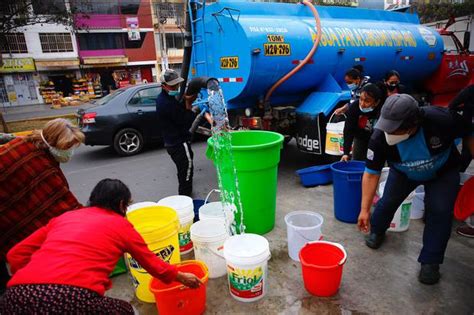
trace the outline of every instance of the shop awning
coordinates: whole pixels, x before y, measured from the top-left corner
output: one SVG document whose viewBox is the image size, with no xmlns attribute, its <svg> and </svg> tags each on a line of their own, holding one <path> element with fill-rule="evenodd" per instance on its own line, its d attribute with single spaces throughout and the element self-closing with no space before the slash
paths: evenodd
<svg viewBox="0 0 474 315">
<path fill-rule="evenodd" d="M 65 59 L 45 60 L 40 60 L 36 59 L 35 62 L 38 69 L 45 68 L 45 69 L 49 68 L 62 67 L 75 67 L 75 68 L 79 67 L 79 59 L 75 58 L 71 59 Z"/>
<path fill-rule="evenodd" d="M 112 64 L 126 64 L 128 61 L 128 57 L 122 56 L 108 56 L 106 57 L 84 57 L 83 60 L 83 64 L 86 65 L 93 65 Z"/>
</svg>

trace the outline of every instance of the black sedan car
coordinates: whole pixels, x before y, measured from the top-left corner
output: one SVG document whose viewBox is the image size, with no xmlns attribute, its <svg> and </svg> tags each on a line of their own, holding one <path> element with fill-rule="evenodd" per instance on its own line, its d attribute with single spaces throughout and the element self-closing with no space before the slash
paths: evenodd
<svg viewBox="0 0 474 315">
<path fill-rule="evenodd" d="M 78 110 L 78 123 L 86 137 L 85 144 L 93 146 L 96 145 L 111 145 L 120 156 L 129 156 L 139 153 L 143 148 L 145 143 L 157 142 L 161 142 L 161 134 L 156 122 L 156 99 L 161 90 L 160 84 L 142 84 L 119 89 L 108 95 L 98 100 L 91 102 L 94 106 L 85 110 Z"/>
</svg>

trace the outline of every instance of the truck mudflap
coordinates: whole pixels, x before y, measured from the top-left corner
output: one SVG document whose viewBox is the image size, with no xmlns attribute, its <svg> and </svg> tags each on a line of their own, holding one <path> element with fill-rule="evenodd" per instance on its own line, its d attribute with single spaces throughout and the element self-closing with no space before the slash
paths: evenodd
<svg viewBox="0 0 474 315">
<path fill-rule="evenodd" d="M 317 154 L 319 155 L 323 153 L 323 139 L 324 133 L 321 125 L 325 125 L 325 123 L 321 124 L 321 115 L 314 115 L 303 113 L 296 113 L 296 136 L 297 146 L 299 150 L 305 153 L 312 154 Z"/>
</svg>

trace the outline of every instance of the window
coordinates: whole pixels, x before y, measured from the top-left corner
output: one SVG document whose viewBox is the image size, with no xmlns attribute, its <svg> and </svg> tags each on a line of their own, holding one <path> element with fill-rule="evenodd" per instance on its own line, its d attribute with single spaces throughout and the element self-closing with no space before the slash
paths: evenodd
<svg viewBox="0 0 474 315">
<path fill-rule="evenodd" d="M 119 7 L 118 0 L 96 1 L 98 0 L 71 0 L 71 10 L 76 13 L 95 14 L 119 14 Z"/>
<path fill-rule="evenodd" d="M 1 51 L 4 53 L 28 53 L 28 51 L 24 35 L 23 33 L 12 33 L 10 34 L 0 34 L 0 43 Z"/>
<path fill-rule="evenodd" d="M 137 15 L 138 13 L 140 2 L 140 0 L 121 0 L 120 3 L 120 8 L 121 14 Z"/>
<path fill-rule="evenodd" d="M 124 33 L 82 33 L 78 35 L 79 45 L 82 50 L 95 50 L 118 49 L 123 49 L 124 47 L 123 37 Z"/>
<path fill-rule="evenodd" d="M 39 33 L 40 41 L 42 48 L 43 53 L 61 52 L 73 52 L 73 47 L 70 33 Z"/>
<path fill-rule="evenodd" d="M 66 12 L 66 9 L 64 0 L 33 0 L 31 1 L 32 5 L 34 14 L 41 15 L 53 14 L 64 13 Z"/>
<path fill-rule="evenodd" d="M 184 39 L 182 34 L 180 33 L 166 33 L 165 35 L 166 41 L 166 45 L 167 49 L 183 49 L 184 47 Z"/>
<path fill-rule="evenodd" d="M 150 88 L 142 90 L 141 90 L 134 95 L 129 102 L 129 105 L 156 106 L 156 99 L 158 95 L 161 91 L 161 89 L 157 87 L 153 88 Z"/>
<path fill-rule="evenodd" d="M 442 38 L 444 43 L 444 47 L 445 51 L 450 52 L 451 52 L 457 51 L 457 46 L 455 42 L 451 36 L 443 35 Z"/>
<path fill-rule="evenodd" d="M 157 17 L 161 24 L 184 25 L 185 18 L 184 5 L 183 3 L 176 3 L 165 2 L 161 3 L 156 3 L 155 10 Z"/>
<path fill-rule="evenodd" d="M 128 33 L 123 34 L 124 41 L 125 45 L 125 48 L 130 49 L 132 49 L 141 48 L 145 39 L 146 35 L 147 37 L 147 32 L 140 32 L 140 40 L 136 40 L 130 41 L 128 38 Z"/>
</svg>

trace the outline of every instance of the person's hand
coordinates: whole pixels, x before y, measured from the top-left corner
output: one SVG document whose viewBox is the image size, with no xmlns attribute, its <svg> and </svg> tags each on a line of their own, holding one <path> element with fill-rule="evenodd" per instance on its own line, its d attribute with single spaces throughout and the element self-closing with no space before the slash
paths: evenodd
<svg viewBox="0 0 474 315">
<path fill-rule="evenodd" d="M 176 279 L 177 281 L 190 288 L 198 288 L 202 283 L 200 279 L 195 275 L 191 273 L 179 272 L 178 273 Z"/>
<path fill-rule="evenodd" d="M 350 159 L 349 155 L 344 155 L 342 156 L 340 161 L 348 162 Z"/>
<path fill-rule="evenodd" d="M 335 110 L 335 113 L 337 116 L 342 115 L 346 113 L 349 107 L 349 106 L 350 105 L 346 104 L 345 105 Z"/>
<path fill-rule="evenodd" d="M 370 231 L 370 215 L 371 217 L 370 211 L 366 211 L 362 210 L 359 215 L 357 224 L 360 231 L 367 233 Z"/>
</svg>

